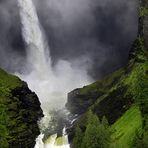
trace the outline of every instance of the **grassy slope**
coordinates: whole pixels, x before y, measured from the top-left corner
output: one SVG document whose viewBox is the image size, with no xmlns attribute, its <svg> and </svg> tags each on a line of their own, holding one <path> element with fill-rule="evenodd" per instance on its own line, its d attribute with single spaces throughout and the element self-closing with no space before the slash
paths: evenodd
<svg viewBox="0 0 148 148">
<path fill-rule="evenodd" d="M 123 85 L 127 86 L 127 90 L 125 94 L 125 96 L 131 96 L 137 105 L 133 105 L 129 110 L 127 110 L 125 114 L 121 116 L 121 118 L 116 121 L 112 126 L 112 130 L 115 131 L 112 136 L 114 143 L 113 147 L 116 148 L 132 148 L 133 140 L 135 136 L 136 131 L 141 132 L 142 132 L 142 123 L 143 119 L 141 111 L 141 104 L 143 107 L 143 104 L 147 104 L 148 100 L 148 74 L 147 76 L 148 68 L 148 52 L 145 48 L 144 46 L 143 39 L 142 38 L 138 38 L 135 43 L 135 53 L 134 58 L 129 61 L 129 64 L 127 68 L 130 70 L 126 75 L 122 76 L 122 77 L 119 82 L 115 88 L 122 84 Z"/>
<path fill-rule="evenodd" d="M 147 118 L 148 120 L 148 51 L 145 43 L 148 42 L 147 38 L 147 27 L 148 25 L 145 21 L 145 26 L 143 23 L 144 16 L 148 16 L 148 4 L 146 0 L 145 1 L 141 1 L 141 5 L 144 5 L 140 8 L 139 31 L 138 36 L 131 49 L 128 65 L 124 68 L 114 73 L 102 80 L 92 84 L 85 87 L 79 90 L 81 94 L 87 94 L 95 92 L 102 91 L 104 95 L 98 98 L 94 105 L 91 107 L 95 113 L 100 114 L 101 109 L 103 114 L 107 110 L 109 110 L 113 116 L 123 108 L 115 108 L 118 106 L 113 105 L 113 103 L 127 99 L 131 100 L 132 106 L 128 106 L 125 110 L 127 112 L 121 112 L 121 113 L 111 127 L 113 132 L 112 134 L 113 144 L 110 145 L 114 148 L 133 148 L 133 141 L 136 135 L 137 129 L 142 135 L 143 131 L 143 126 L 145 126 L 147 131 L 148 125 L 145 123 L 148 123 Z M 86 117 L 82 116 L 79 123 L 79 124 L 82 129 L 85 124 L 85 118 Z M 110 102 L 107 104 L 103 103 L 105 102 Z M 116 79 L 116 74 L 117 76 L 118 79 Z M 102 104 L 104 106 L 101 108 Z M 114 108 L 115 112 L 113 113 Z M 147 142 L 147 139 L 144 140 Z M 111 108 L 111 104 L 113 107 Z M 142 145 L 139 146 L 142 147 Z"/>
<path fill-rule="evenodd" d="M 5 100 L 6 102 L 5 97 L 9 97 L 11 95 L 10 92 L 12 90 L 17 87 L 20 87 L 22 84 L 21 80 L 17 77 L 10 74 L 9 74 L 3 70 L 1 68 L 0 71 L 0 101 L 1 105 Z"/>
<path fill-rule="evenodd" d="M 9 114 L 7 113 L 8 107 L 7 109 L 7 104 L 10 104 L 11 100 L 10 99 L 11 95 L 10 91 L 15 88 L 21 86 L 22 83 L 20 79 L 15 76 L 9 74 L 4 71 L 5 70 L 0 69 L 0 147 L 4 147 L 2 148 L 8 147 L 8 143 L 7 140 L 12 137 L 9 137 L 9 133 L 7 129 L 9 127 L 7 127 L 11 122 L 9 121 L 11 121 L 9 117 Z M 15 107 L 14 105 L 13 107 Z"/>
<path fill-rule="evenodd" d="M 135 105 L 131 107 L 120 119 L 113 124 L 111 128 L 113 132 L 112 136 L 113 142 L 113 148 L 131 148 L 132 146 L 133 139 L 135 135 L 135 133 L 138 129 L 139 132 L 142 128 L 142 120 L 141 113 L 138 106 Z"/>
<path fill-rule="evenodd" d="M 142 105 L 147 103 L 148 99 L 148 52 L 145 48 L 144 46 L 143 39 L 142 38 L 138 38 L 135 42 L 133 47 L 135 52 L 133 53 L 133 57 L 135 58 L 131 58 L 127 66 L 123 69 L 121 69 L 108 76 L 104 79 L 80 89 L 81 94 L 89 94 L 90 92 L 103 90 L 104 94 L 106 94 L 102 96 L 97 99 L 94 105 L 90 106 L 95 112 L 96 113 L 101 110 L 100 109 L 100 105 L 102 101 L 106 100 L 110 100 L 111 104 L 107 106 L 103 106 L 104 110 L 102 111 L 106 111 L 113 104 L 113 100 L 118 101 L 119 99 L 122 100 L 128 99 L 128 98 L 133 100 L 133 105 L 136 104 L 139 106 L 133 106 L 129 108 L 125 109 L 127 110 L 123 115 L 122 113 L 119 119 L 112 125 L 112 129 L 115 130 L 112 136 L 114 143 L 114 148 L 132 148 L 132 140 L 134 139 L 135 135 L 135 131 L 137 130 L 141 131 L 142 119 L 143 121 L 141 114 L 141 103 L 142 101 Z M 82 127 L 86 125 L 81 124 L 85 122 L 85 118 L 81 117 L 79 124 L 81 128 Z M 127 91 L 122 91 L 122 90 L 125 86 L 126 90 Z M 113 110 L 109 109 L 111 113 L 112 114 L 113 114 Z M 118 112 L 119 110 L 115 111 Z"/>
<path fill-rule="evenodd" d="M 100 80 L 94 83 L 87 86 L 84 86 L 84 87 L 80 89 L 80 93 L 82 94 L 86 94 L 85 95 L 90 93 L 97 92 L 107 93 L 113 85 L 117 83 L 117 82 L 121 76 L 122 74 L 123 76 L 124 71 L 125 70 L 122 69 L 118 70 L 115 72 L 107 76 L 102 80 Z"/>
<path fill-rule="evenodd" d="M 9 74 L 3 70 L 1 68 L 0 71 L 0 87 L 2 87 L 2 86 L 9 89 L 13 89 L 21 85 L 21 80 L 17 77 L 10 74 Z"/>
</svg>

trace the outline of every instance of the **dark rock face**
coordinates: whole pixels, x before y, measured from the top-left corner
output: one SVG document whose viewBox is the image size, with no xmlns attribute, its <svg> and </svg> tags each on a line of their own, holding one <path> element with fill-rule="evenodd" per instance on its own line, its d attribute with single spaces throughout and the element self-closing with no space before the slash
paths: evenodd
<svg viewBox="0 0 148 148">
<path fill-rule="evenodd" d="M 0 68 L 0 148 L 34 148 L 35 144 L 35 140 L 40 133 L 38 125 L 38 122 L 43 115 L 39 100 L 36 94 L 31 91 L 28 87 L 26 83 L 22 81 L 17 77 L 8 73 Z"/>
<path fill-rule="evenodd" d="M 107 117 L 109 123 L 112 124 L 120 117 L 124 114 L 126 110 L 127 111 L 130 108 L 134 101 L 133 102 L 132 96 L 125 96 L 127 89 L 125 86 L 122 86 L 111 92 L 106 96 L 105 96 L 103 100 L 99 103 L 95 105 L 94 104 L 93 110 L 100 118 L 100 120 L 103 116 Z"/>
<path fill-rule="evenodd" d="M 12 93 L 13 97 L 15 97 L 19 98 L 19 102 L 20 100 L 22 104 L 22 107 L 25 109 L 26 108 L 30 109 L 34 111 L 36 111 L 37 115 L 37 116 L 42 117 L 42 112 L 40 108 L 40 104 L 41 105 L 37 96 L 37 95 L 28 88 L 27 83 L 23 82 L 23 83 L 22 87 L 15 88 L 11 93 Z"/>
<path fill-rule="evenodd" d="M 40 107 L 40 103 L 38 98 L 37 95 L 30 90 L 25 82 L 23 82 L 22 86 L 14 89 L 14 90 L 11 91 L 12 94 L 10 99 L 10 103 L 7 105 L 9 117 L 11 119 L 12 123 L 10 121 L 10 124 L 8 126 L 9 132 L 9 136 L 12 137 L 8 140 L 9 146 L 11 148 L 34 148 L 35 144 L 35 140 L 40 133 L 38 126 L 38 123 L 37 123 L 40 118 L 43 117 L 43 113 Z"/>
<path fill-rule="evenodd" d="M 112 124 L 120 117 L 121 117 L 124 112 L 129 109 L 133 102 L 132 96 L 130 96 L 126 95 L 126 94 L 128 87 L 124 86 L 126 85 L 120 86 L 121 84 L 118 86 L 117 86 L 115 90 L 112 90 L 107 93 L 103 92 L 91 92 L 87 94 L 83 95 L 80 93 L 80 89 L 77 89 L 69 93 L 68 98 L 68 102 L 66 105 L 67 109 L 68 109 L 72 112 L 70 113 L 81 115 L 84 113 L 91 107 L 92 110 L 101 118 L 104 116 L 106 116 L 110 124 Z"/>
<path fill-rule="evenodd" d="M 89 94 L 81 94 L 79 89 L 75 89 L 77 90 L 74 90 L 68 94 L 68 103 L 66 105 L 67 109 L 71 111 L 71 113 L 75 114 L 79 114 L 79 115 L 85 112 L 86 112 L 86 111 L 97 99 L 99 97 L 104 93 L 100 92 L 92 92 L 94 93 L 90 92 Z"/>
<path fill-rule="evenodd" d="M 66 106 L 69 111 L 73 114 L 77 114 L 80 115 L 84 113 L 91 107 L 95 106 L 100 103 L 104 101 L 103 100 L 109 96 L 110 88 L 111 90 L 113 86 L 117 85 L 120 79 L 121 79 L 121 75 L 125 73 L 125 71 L 121 69 L 122 70 L 117 71 L 114 73 L 106 77 L 102 80 L 96 82 L 92 84 L 79 89 L 77 89 L 73 91 L 68 94 L 68 100 Z M 102 103 L 102 107 L 105 108 L 107 107 L 105 106 L 109 104 Z M 102 113 L 99 115 L 102 116 Z M 117 106 L 112 106 L 115 107 Z"/>
</svg>

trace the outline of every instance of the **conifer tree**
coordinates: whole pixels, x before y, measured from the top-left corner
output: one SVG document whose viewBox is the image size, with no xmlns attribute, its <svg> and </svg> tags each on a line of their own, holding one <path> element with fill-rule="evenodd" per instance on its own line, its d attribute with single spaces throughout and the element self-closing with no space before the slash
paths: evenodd
<svg viewBox="0 0 148 148">
<path fill-rule="evenodd" d="M 81 146 L 83 139 L 84 134 L 83 133 L 80 127 L 78 126 L 77 125 L 76 130 L 75 137 L 74 138 L 72 147 L 75 148 L 83 148 Z"/>
<path fill-rule="evenodd" d="M 102 123 L 101 124 L 98 118 L 95 114 L 92 113 L 92 111 L 89 111 L 88 116 L 88 122 L 85 133 L 82 144 L 82 148 L 108 148 L 110 143 L 110 132 L 108 128 L 108 123 L 106 118 L 105 117 L 102 119 Z"/>
<path fill-rule="evenodd" d="M 105 127 L 106 128 L 110 127 L 109 126 L 109 124 L 107 119 L 104 115 L 103 117 L 102 119 L 102 123 Z"/>
</svg>

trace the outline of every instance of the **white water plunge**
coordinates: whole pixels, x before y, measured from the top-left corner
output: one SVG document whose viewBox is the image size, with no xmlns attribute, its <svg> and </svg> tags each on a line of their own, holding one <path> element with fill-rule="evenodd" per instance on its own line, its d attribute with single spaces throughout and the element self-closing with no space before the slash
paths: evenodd
<svg viewBox="0 0 148 148">
<path fill-rule="evenodd" d="M 59 60 L 57 64 L 53 68 L 51 65 L 52 63 L 50 55 L 50 50 L 43 30 L 40 24 L 35 7 L 32 0 L 18 0 L 18 5 L 20 9 L 20 14 L 22 26 L 22 33 L 25 43 L 26 41 L 27 53 L 27 64 L 26 62 L 27 69 L 29 68 L 31 72 L 28 74 L 18 74 L 23 80 L 27 81 L 28 85 L 31 90 L 35 91 L 39 98 L 41 103 L 41 106 L 45 115 L 48 116 L 48 112 L 53 109 L 58 109 L 63 108 L 66 102 L 67 93 L 75 88 L 84 86 L 92 81 L 87 74 L 87 71 L 84 66 L 80 67 L 70 62 L 62 60 Z M 41 133 L 37 140 L 36 148 L 58 148 L 56 147 L 65 148 L 69 148 L 68 141 L 60 146 L 56 146 L 56 140 L 57 136 L 53 135 L 45 145 L 42 140 L 43 136 Z M 48 120 L 44 122 L 43 121 L 44 127 L 48 126 Z M 64 138 L 67 139 L 67 137 L 64 133 Z M 49 119 L 47 116 L 44 120 Z"/>
</svg>

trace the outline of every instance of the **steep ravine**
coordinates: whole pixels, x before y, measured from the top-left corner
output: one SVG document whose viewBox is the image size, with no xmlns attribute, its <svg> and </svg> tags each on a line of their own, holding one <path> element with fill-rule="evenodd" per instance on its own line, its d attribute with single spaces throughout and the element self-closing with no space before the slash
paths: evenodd
<svg viewBox="0 0 148 148">
<path fill-rule="evenodd" d="M 25 82 L 21 81 L 18 77 L 11 75 L 4 71 L 4 70 L 0 69 L 0 147 L 3 148 L 33 148 L 35 145 L 35 140 L 40 133 L 38 126 L 38 121 L 43 115 L 42 111 L 40 107 L 40 103 L 38 98 L 37 95 L 30 90 Z"/>
<path fill-rule="evenodd" d="M 107 119 L 112 130 L 112 134 L 111 139 L 110 146 L 116 148 L 134 148 L 139 146 L 139 147 L 148 147 L 144 138 L 148 138 L 146 135 L 148 123 L 147 121 L 148 111 L 147 103 L 148 101 L 148 4 L 147 0 L 140 1 L 139 16 L 139 29 L 137 37 L 131 48 L 129 55 L 129 61 L 127 65 L 110 75 L 105 77 L 105 78 L 85 87 L 77 89 L 73 91 L 68 94 L 68 101 L 66 105 L 67 109 L 71 111 L 71 113 L 79 115 L 79 118 L 74 122 L 72 127 L 66 130 L 69 134 L 69 139 L 71 143 L 71 147 L 76 148 L 72 141 L 77 138 L 77 143 L 79 140 L 79 146 L 84 139 L 85 138 L 78 139 L 76 136 L 78 133 L 76 133 L 76 127 L 79 127 L 79 135 L 81 132 L 82 137 L 84 137 L 87 127 L 88 121 L 87 114 L 90 109 L 93 113 L 93 114 L 98 116 L 100 120 L 105 116 Z M 139 135 L 138 134 L 139 140 L 137 137 L 137 130 Z M 136 146 L 133 144 L 137 142 Z M 136 136 L 137 140 L 134 140 Z"/>
<path fill-rule="evenodd" d="M 68 101 L 66 105 L 67 109 L 73 114 L 77 114 L 78 118 L 74 121 L 72 127 L 68 128 L 67 132 L 69 135 L 69 139 L 72 148 L 88 148 L 86 147 L 76 147 L 73 142 L 77 134 L 76 131 L 76 127 L 79 127 L 81 131 L 83 136 L 78 139 L 79 142 L 82 142 L 85 132 L 87 128 L 88 120 L 88 114 L 93 116 L 97 115 L 101 121 L 105 115 L 109 123 L 109 127 L 112 132 L 111 139 L 109 147 L 118 148 L 135 148 L 148 147 L 147 143 L 148 115 L 148 104 L 147 106 L 148 98 L 148 49 L 148 7 L 147 0 L 142 0 L 140 3 L 139 32 L 137 38 L 133 44 L 130 51 L 129 56 L 129 61 L 127 65 L 121 69 L 90 85 L 77 89 L 73 91 L 68 94 Z M 22 81 L 17 77 L 9 74 L 0 68 L 0 147 L 5 148 L 33 148 L 35 144 L 36 137 L 40 134 L 37 122 L 43 115 L 38 97 L 31 91 L 29 89 L 26 83 Z M 140 134 L 137 137 L 137 130 Z M 98 144 L 95 148 L 99 148 Z M 88 112 L 91 110 L 93 112 Z"/>
</svg>

